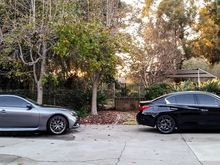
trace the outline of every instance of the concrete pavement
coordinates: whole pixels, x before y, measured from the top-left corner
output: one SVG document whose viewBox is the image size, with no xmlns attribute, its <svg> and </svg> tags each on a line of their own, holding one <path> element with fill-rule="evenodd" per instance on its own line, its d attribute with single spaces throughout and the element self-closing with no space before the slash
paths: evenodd
<svg viewBox="0 0 220 165">
<path fill-rule="evenodd" d="M 190 165 L 220 165 L 220 132 L 199 132 L 195 133 L 185 132 L 166 135 L 161 134 L 152 128 L 134 125 L 135 126 L 113 125 L 86 125 L 88 126 L 83 126 L 77 130 L 61 136 L 53 136 L 42 134 L 20 134 L 16 135 L 6 134 L 0 134 L 0 165 L 55 165 L 121 165 Z"/>
</svg>

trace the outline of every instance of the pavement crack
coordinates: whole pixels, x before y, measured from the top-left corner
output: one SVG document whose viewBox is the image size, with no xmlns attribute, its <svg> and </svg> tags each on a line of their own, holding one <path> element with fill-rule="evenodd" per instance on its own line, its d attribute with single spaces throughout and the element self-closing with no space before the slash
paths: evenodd
<svg viewBox="0 0 220 165">
<path fill-rule="evenodd" d="M 182 139 L 190 150 L 199 163 L 200 165 L 204 165 L 203 164 L 199 159 L 190 146 L 187 142 L 183 135 L 181 134 L 180 134 Z"/>
<path fill-rule="evenodd" d="M 127 145 L 127 142 L 125 142 L 120 154 L 115 165 L 118 165 L 124 152 Z"/>
</svg>

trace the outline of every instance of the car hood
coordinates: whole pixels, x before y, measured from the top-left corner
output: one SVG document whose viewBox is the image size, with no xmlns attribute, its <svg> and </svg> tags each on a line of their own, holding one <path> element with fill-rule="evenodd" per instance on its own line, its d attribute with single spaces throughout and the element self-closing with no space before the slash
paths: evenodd
<svg viewBox="0 0 220 165">
<path fill-rule="evenodd" d="M 59 111 L 68 112 L 69 113 L 73 111 L 73 110 L 68 109 L 61 107 L 48 105 L 44 105 L 40 107 L 42 108 L 40 109 L 43 109 L 51 111 Z"/>
</svg>

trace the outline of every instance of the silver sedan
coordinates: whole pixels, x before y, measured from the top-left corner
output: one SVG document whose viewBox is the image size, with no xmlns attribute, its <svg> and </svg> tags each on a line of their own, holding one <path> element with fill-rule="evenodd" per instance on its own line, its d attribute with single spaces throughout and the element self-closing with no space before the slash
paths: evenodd
<svg viewBox="0 0 220 165">
<path fill-rule="evenodd" d="M 75 128 L 79 127 L 79 118 L 75 111 L 68 110 L 66 109 L 39 105 L 33 101 L 19 96 L 13 95 L 0 95 L 0 131 L 47 131 L 53 134 L 59 135 L 65 133 L 69 129 Z"/>
</svg>

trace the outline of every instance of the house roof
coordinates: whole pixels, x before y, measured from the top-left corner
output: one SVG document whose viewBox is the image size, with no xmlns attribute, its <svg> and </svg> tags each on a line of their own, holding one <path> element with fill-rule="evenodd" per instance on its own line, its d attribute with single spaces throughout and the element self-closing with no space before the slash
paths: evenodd
<svg viewBox="0 0 220 165">
<path fill-rule="evenodd" d="M 200 68 L 196 68 L 198 69 L 184 70 L 178 70 L 172 74 L 168 75 L 169 78 L 199 78 L 197 77 L 204 78 L 217 78 L 217 77 L 210 73 Z"/>
</svg>

